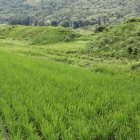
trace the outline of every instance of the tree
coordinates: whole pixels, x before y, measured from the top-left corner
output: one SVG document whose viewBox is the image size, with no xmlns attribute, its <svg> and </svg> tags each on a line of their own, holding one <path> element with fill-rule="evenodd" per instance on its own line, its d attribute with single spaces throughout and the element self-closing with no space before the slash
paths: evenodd
<svg viewBox="0 0 140 140">
<path fill-rule="evenodd" d="M 82 20 L 79 20 L 79 27 L 83 27 L 83 23 Z"/>
<path fill-rule="evenodd" d="M 83 22 L 83 26 L 87 26 L 90 25 L 90 20 L 86 19 L 81 22 Z"/>
<path fill-rule="evenodd" d="M 63 27 L 69 27 L 70 25 L 69 21 L 67 20 L 65 20 L 61 22 L 60 23 L 59 25 Z"/>
<path fill-rule="evenodd" d="M 73 27 L 74 29 L 79 28 L 80 25 L 78 20 L 74 20 L 73 23 Z"/>
<path fill-rule="evenodd" d="M 15 25 L 20 23 L 20 19 L 16 17 L 11 17 L 13 18 L 10 18 L 8 22 L 9 22 L 10 25 Z"/>
<path fill-rule="evenodd" d="M 56 20 L 52 20 L 51 22 L 51 26 L 58 26 L 58 21 Z"/>
<path fill-rule="evenodd" d="M 45 22 L 44 24 L 44 20 L 40 20 L 39 22 L 39 26 L 44 26 Z"/>
<path fill-rule="evenodd" d="M 97 24 L 100 25 L 101 25 L 101 19 L 100 15 L 97 19 Z"/>
<path fill-rule="evenodd" d="M 22 17 L 20 21 L 21 25 L 26 25 L 26 26 L 30 24 L 30 17 L 28 16 L 24 16 L 26 17 Z"/>
<path fill-rule="evenodd" d="M 83 28 L 85 31 L 85 33 L 88 29 L 88 26 L 84 26 Z"/>
<path fill-rule="evenodd" d="M 9 24 L 14 25 L 18 24 L 19 25 L 24 25 L 28 26 L 30 23 L 30 17 L 28 16 L 16 16 L 18 17 L 13 17 L 9 20 Z"/>
</svg>

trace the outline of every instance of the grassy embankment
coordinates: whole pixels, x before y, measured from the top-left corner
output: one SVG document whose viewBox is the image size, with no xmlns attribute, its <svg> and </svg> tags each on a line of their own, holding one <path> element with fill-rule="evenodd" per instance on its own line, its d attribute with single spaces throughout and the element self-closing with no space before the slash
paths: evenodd
<svg viewBox="0 0 140 140">
<path fill-rule="evenodd" d="M 114 57 L 107 58 L 106 56 L 101 58 L 98 58 L 101 56 L 93 53 L 87 54 L 85 46 L 87 37 L 83 37 L 77 38 L 75 42 L 59 43 L 63 40 L 57 38 L 57 44 L 52 44 L 45 41 L 47 45 L 39 45 L 38 41 L 34 41 L 34 36 L 27 36 L 30 27 L 15 27 L 10 29 L 8 34 L 9 27 L 7 27 L 1 32 L 0 49 L 0 127 L 0 133 L 1 139 L 9 139 L 14 140 L 29 139 L 33 140 L 37 139 L 58 140 L 56 139 L 69 140 L 100 140 L 115 139 L 117 140 L 140 139 L 140 121 L 139 117 L 140 113 L 140 98 L 139 94 L 140 88 L 139 69 L 131 70 L 129 59 L 121 56 L 119 60 Z M 90 69 L 85 69 L 75 66 L 69 66 L 65 64 L 54 62 L 54 60 L 85 67 Z M 138 55 L 137 58 L 131 57 L 132 62 L 138 61 Z M 32 26 L 32 30 L 38 28 Z M 25 34 L 27 30 L 25 38 L 21 35 Z M 69 42 L 71 38 L 68 34 Z M 73 41 L 75 37 L 71 37 Z M 90 39 L 95 37 L 90 36 Z M 23 56 L 16 55 L 18 54 L 23 55 Z"/>
</svg>

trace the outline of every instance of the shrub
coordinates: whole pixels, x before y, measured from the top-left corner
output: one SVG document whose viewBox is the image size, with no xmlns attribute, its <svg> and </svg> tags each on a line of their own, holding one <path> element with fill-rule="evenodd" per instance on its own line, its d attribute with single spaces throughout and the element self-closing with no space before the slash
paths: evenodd
<svg viewBox="0 0 140 140">
<path fill-rule="evenodd" d="M 140 37 L 140 32 L 136 32 L 135 35 Z"/>
<path fill-rule="evenodd" d="M 4 36 L 0 36 L 0 39 L 6 39 L 6 37 Z"/>
<path fill-rule="evenodd" d="M 95 53 L 99 55 L 105 56 L 118 57 L 118 58 L 121 57 L 137 58 L 139 58 L 140 56 L 140 23 L 137 23 L 133 22 L 135 23 L 123 24 L 122 24 L 109 28 L 109 30 L 108 32 L 104 32 L 99 34 L 95 34 L 97 35 L 93 37 L 92 41 L 91 41 L 86 44 L 86 48 L 84 51 L 85 53 L 87 49 L 87 53 Z M 95 30 L 98 31 L 97 29 L 101 29 L 99 27 Z"/>
<path fill-rule="evenodd" d="M 94 31 L 96 33 L 103 32 L 104 31 L 108 31 L 108 28 L 105 26 L 99 26 L 95 28 Z"/>
<path fill-rule="evenodd" d="M 126 19 L 123 23 L 138 22 L 140 22 L 140 18 L 136 17 L 130 17 Z"/>
<path fill-rule="evenodd" d="M 140 67 L 140 63 L 136 63 L 131 65 L 131 70 L 134 70 Z"/>
<path fill-rule="evenodd" d="M 133 50 L 131 46 L 128 46 L 127 50 L 128 54 L 131 54 Z"/>
<path fill-rule="evenodd" d="M 139 48 L 135 47 L 134 46 L 132 54 L 135 55 L 139 54 L 138 53 L 138 49 Z"/>
<path fill-rule="evenodd" d="M 64 42 L 68 42 L 73 40 L 69 37 L 68 37 L 64 39 Z"/>
</svg>

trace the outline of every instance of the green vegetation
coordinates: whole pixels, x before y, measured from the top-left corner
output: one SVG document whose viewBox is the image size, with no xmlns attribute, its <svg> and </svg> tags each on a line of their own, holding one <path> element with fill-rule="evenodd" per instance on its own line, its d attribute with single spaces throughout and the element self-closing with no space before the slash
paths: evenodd
<svg viewBox="0 0 140 140">
<path fill-rule="evenodd" d="M 140 88 L 139 84 L 140 80 L 138 77 L 124 74 L 111 76 L 113 75 L 102 73 L 95 73 L 73 66 L 69 66 L 48 61 L 28 58 L 24 56 L 19 56 L 5 52 L 0 49 L 0 59 L 1 63 L 0 68 L 0 87 L 1 85 L 0 92 L 1 95 L 0 100 L 0 116 L 2 125 L 1 130 L 1 137 L 5 136 L 12 140 L 33 139 L 47 139 L 51 140 L 62 139 L 72 140 L 77 139 L 83 140 L 90 139 L 88 140 L 97 139 L 115 139 L 119 140 L 126 139 L 140 139 L 139 128 L 139 114 L 140 116 L 139 102 L 140 98 L 139 93 Z"/>
<path fill-rule="evenodd" d="M 103 32 L 104 31 L 108 31 L 108 28 L 105 26 L 99 26 L 95 28 L 94 31 L 96 33 Z"/>
<path fill-rule="evenodd" d="M 79 34 L 75 32 L 65 28 L 59 27 L 44 27 L 26 26 L 19 26 L 15 25 L 13 26 L 9 26 L 1 29 L 0 31 L 0 35 L 6 38 L 12 38 L 16 40 L 26 40 L 34 44 L 49 44 L 59 42 L 67 42 L 71 41 L 75 38 L 80 36 Z"/>
<path fill-rule="evenodd" d="M 70 27 L 77 28 L 90 25 L 107 25 L 111 24 L 115 25 L 123 21 L 125 18 L 135 16 L 139 16 L 140 10 L 140 1 L 138 0 L 84 0 L 56 0 L 58 1 L 50 0 L 1 0 L 0 3 L 0 23 L 8 23 L 13 25 L 18 24 L 23 25 L 48 26 L 57 26 Z"/>
<path fill-rule="evenodd" d="M 124 23 L 135 22 L 140 22 L 140 18 L 138 17 L 129 17 L 131 18 L 127 18 L 124 22 Z"/>
<path fill-rule="evenodd" d="M 87 34 L 82 31 L 82 35 L 68 29 L 60 27 L 48 27 L 14 26 L 8 26 L 0 29 L 0 114 L 0 139 L 19 140 L 47 140 L 129 140 L 133 139 L 136 140 L 140 139 L 140 93 L 139 95 L 140 87 L 140 77 L 138 76 L 140 73 L 139 52 L 133 49 L 133 45 L 139 49 L 139 41 L 140 23 L 135 22 L 108 27 L 108 32 L 104 31 L 100 33 Z M 104 48 L 108 43 L 108 49 Z M 132 45 L 132 51 L 128 48 Z M 119 44 L 123 44 L 120 48 Z"/>
<path fill-rule="evenodd" d="M 140 23 L 138 22 L 131 23 L 130 21 L 130 23 L 117 25 L 118 26 L 111 26 L 109 29 L 109 31 L 105 31 L 102 33 L 101 33 L 94 37 L 93 41 L 87 43 L 87 48 L 86 46 L 85 52 L 92 54 L 92 53 L 96 54 L 95 53 L 100 56 L 105 56 L 116 57 L 121 58 L 119 57 L 135 58 L 139 58 L 140 54 Z"/>
</svg>

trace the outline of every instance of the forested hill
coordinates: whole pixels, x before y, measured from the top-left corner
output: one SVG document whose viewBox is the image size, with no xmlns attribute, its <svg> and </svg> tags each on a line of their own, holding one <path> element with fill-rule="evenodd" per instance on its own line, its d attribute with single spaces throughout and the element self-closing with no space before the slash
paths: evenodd
<svg viewBox="0 0 140 140">
<path fill-rule="evenodd" d="M 120 23 L 123 19 L 132 16 L 140 16 L 140 1 L 138 0 L 0 0 L 0 23 L 18 24 L 27 25 L 49 25 L 56 26 L 60 25 L 66 27 L 72 26 L 72 24 L 74 28 L 76 28 L 89 25 L 102 24 L 108 25 L 109 24 L 116 24 Z"/>
</svg>

